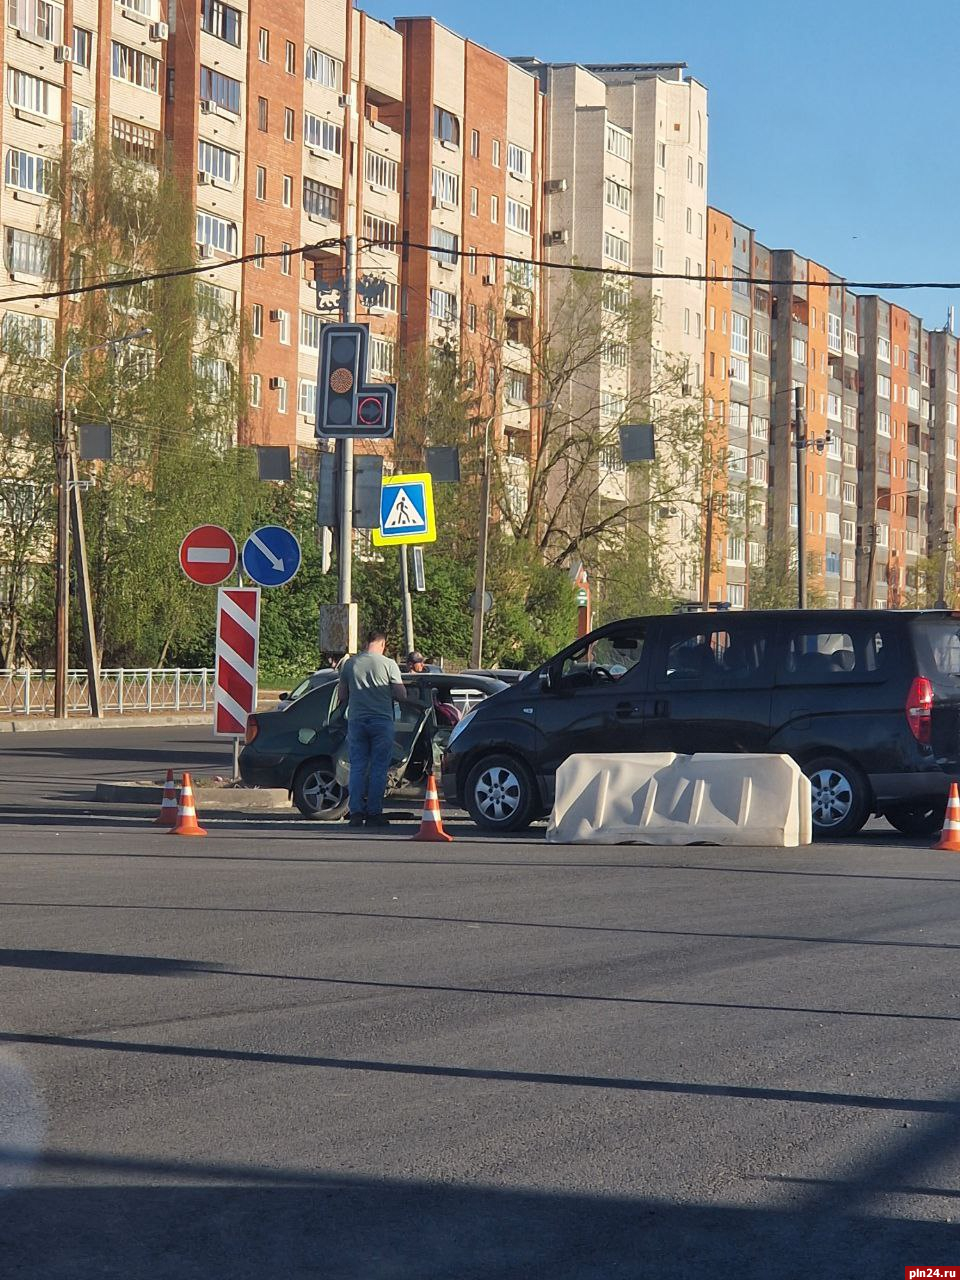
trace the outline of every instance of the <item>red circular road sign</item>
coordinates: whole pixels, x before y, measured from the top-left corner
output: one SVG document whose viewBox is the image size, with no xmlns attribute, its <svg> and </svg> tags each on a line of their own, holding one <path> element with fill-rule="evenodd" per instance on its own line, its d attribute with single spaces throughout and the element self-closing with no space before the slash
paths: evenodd
<svg viewBox="0 0 960 1280">
<path fill-rule="evenodd" d="M 226 580 L 236 569 L 238 558 L 237 544 L 231 534 L 220 526 L 206 524 L 196 527 L 184 538 L 179 550 L 179 559 L 182 570 L 192 581 L 202 585 L 218 585 Z"/>
</svg>

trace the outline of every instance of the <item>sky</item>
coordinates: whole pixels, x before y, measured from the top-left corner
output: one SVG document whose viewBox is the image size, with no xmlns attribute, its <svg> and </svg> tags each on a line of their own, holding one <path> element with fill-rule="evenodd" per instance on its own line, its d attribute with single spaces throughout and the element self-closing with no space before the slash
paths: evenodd
<svg viewBox="0 0 960 1280">
<path fill-rule="evenodd" d="M 960 121 L 955 86 L 960 50 L 960 21 L 951 0 L 830 0 L 790 4 L 780 0 L 670 0 L 575 4 L 562 0 L 428 0 L 405 10 L 383 0 L 361 0 L 361 7 L 377 18 L 430 14 L 450 28 L 506 56 L 533 55 L 544 61 L 612 62 L 682 61 L 709 92 L 709 201 L 756 231 L 760 241 L 771 248 L 793 248 L 850 280 L 914 281 L 960 280 Z M 960 292 L 928 290 L 889 294 L 932 327 L 943 327 L 948 305 L 955 305 L 960 326 Z"/>
</svg>

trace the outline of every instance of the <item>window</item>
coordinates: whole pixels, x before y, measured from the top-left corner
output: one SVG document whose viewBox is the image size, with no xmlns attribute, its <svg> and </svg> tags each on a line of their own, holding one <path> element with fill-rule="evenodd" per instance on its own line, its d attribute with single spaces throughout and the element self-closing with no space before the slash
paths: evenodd
<svg viewBox="0 0 960 1280">
<path fill-rule="evenodd" d="M 842 520 L 842 538 L 844 542 L 851 543 L 855 542 L 856 535 L 855 522 L 851 520 Z"/>
<path fill-rule="evenodd" d="M 832 392 L 828 392 L 827 397 L 827 417 L 832 420 L 837 421 L 841 421 L 841 401 L 840 396 Z"/>
<path fill-rule="evenodd" d="M 623 681 L 641 660 L 645 636 L 645 624 L 641 621 L 633 624 L 625 624 L 617 630 L 591 642 L 585 642 L 564 659 L 560 674 L 561 686 L 566 690 L 594 687 L 604 677 L 597 677 L 596 668 L 602 667 Z"/>
<path fill-rule="evenodd" d="M 222 401 L 228 397 L 232 388 L 232 368 L 228 361 L 221 358 L 204 356 L 194 354 L 193 359 L 194 374 L 201 383 L 208 399 L 215 401 Z"/>
<path fill-rule="evenodd" d="M 769 686 L 768 662 L 769 648 L 767 635 L 759 629 L 734 627 L 729 624 L 711 624 L 691 619 L 668 624 L 665 663 L 656 676 L 656 685 L 689 689 L 737 689 Z"/>
<path fill-rule="evenodd" d="M 58 178 L 58 166 L 52 159 L 17 149 L 11 149 L 6 152 L 5 171 L 5 182 L 7 186 L 22 191 L 45 196 L 50 195 L 55 189 Z"/>
<path fill-rule="evenodd" d="M 661 168 L 666 168 L 666 143 L 660 140 L 656 145 L 657 165 Z"/>
<path fill-rule="evenodd" d="M 519 370 L 507 369 L 506 374 L 506 395 L 509 402 L 526 405 L 530 403 L 530 375 Z"/>
<path fill-rule="evenodd" d="M 909 408 L 916 411 L 920 409 L 920 396 L 919 389 L 914 387 L 908 387 L 907 391 L 908 403 Z"/>
<path fill-rule="evenodd" d="M 793 362 L 805 365 L 807 356 L 807 346 L 806 341 L 800 338 L 793 337 L 791 344 L 791 351 Z"/>
<path fill-rule="evenodd" d="M 763 416 L 755 415 L 751 417 L 751 436 L 755 439 L 766 441 L 769 440 L 770 428 L 769 419 Z"/>
<path fill-rule="evenodd" d="M 839 552 L 833 551 L 828 551 L 826 555 L 826 573 L 837 577 L 840 573 L 840 556 Z M 828 517 L 828 527 L 829 525 L 829 515 Z"/>
<path fill-rule="evenodd" d="M 286 379 L 281 377 L 277 379 L 277 412 L 283 414 L 287 414 L 287 384 Z"/>
<path fill-rule="evenodd" d="M 375 152 L 367 150 L 365 154 L 364 172 L 366 181 L 373 187 L 395 192 L 397 188 L 398 168 L 397 162 Z"/>
<path fill-rule="evenodd" d="M 459 238 L 454 234 L 436 227 L 431 227 L 431 256 L 438 262 L 452 267 L 457 264 Z"/>
<path fill-rule="evenodd" d="M 750 324 L 748 318 L 733 312 L 731 316 L 730 347 L 731 352 L 737 355 L 749 356 L 750 351 Z"/>
<path fill-rule="evenodd" d="M 71 138 L 73 142 L 82 142 L 90 136 L 92 129 L 92 112 L 90 108 L 74 102 L 71 107 Z"/>
<path fill-rule="evenodd" d="M 890 363 L 890 343 L 888 339 L 883 337 L 878 336 L 877 341 L 877 359 Z"/>
<path fill-rule="evenodd" d="M 29 113 L 49 117 L 59 116 L 60 104 L 60 91 L 58 87 L 38 78 L 8 67 L 8 97 L 12 106 Z"/>
<path fill-rule="evenodd" d="M 259 61 L 266 63 L 269 62 L 269 31 L 264 28 L 259 28 L 258 53 Z"/>
<path fill-rule="evenodd" d="M 305 146 L 330 154 L 340 156 L 342 152 L 342 126 L 308 112 L 304 112 L 303 138 Z"/>
<path fill-rule="evenodd" d="M 477 309 L 476 304 L 470 303 L 467 309 L 467 327 L 470 332 L 476 332 L 477 324 Z"/>
<path fill-rule="evenodd" d="M 609 206 L 625 212 L 629 212 L 630 204 L 630 188 L 620 184 L 611 179 L 607 178 L 604 183 L 605 203 Z"/>
<path fill-rule="evenodd" d="M 212 178 L 219 179 L 226 183 L 232 184 L 236 179 L 239 162 L 239 157 L 236 153 L 223 148 L 201 138 L 198 144 L 198 171 Z M 264 198 L 259 192 L 259 175 L 264 170 L 258 170 L 258 198 Z"/>
<path fill-rule="evenodd" d="M 826 496 L 836 498 L 840 497 L 840 477 L 838 473 L 834 472 L 827 472 L 826 477 Z M 839 534 L 839 528 L 835 531 Z"/>
<path fill-rule="evenodd" d="M 239 81 L 201 65 L 200 74 L 200 99 L 210 102 L 234 114 L 240 114 L 241 86 Z"/>
<path fill-rule="evenodd" d="M 256 173 L 256 199 L 262 201 L 266 200 L 266 169 L 262 166 L 257 166 Z"/>
<path fill-rule="evenodd" d="M 430 313 L 431 317 L 445 323 L 454 323 L 457 315 L 457 302 L 455 294 L 433 287 L 430 291 Z"/>
<path fill-rule="evenodd" d="M 499 197 L 496 195 L 491 195 L 490 200 L 490 219 L 492 224 L 497 224 L 499 220 Z"/>
<path fill-rule="evenodd" d="M 268 132 L 269 118 L 269 102 L 264 96 L 258 96 L 258 130 L 264 132 Z"/>
<path fill-rule="evenodd" d="M 664 250 L 662 245 L 656 245 L 654 251 L 654 265 L 656 270 L 662 271 L 664 267 Z"/>
<path fill-rule="evenodd" d="M 338 189 L 313 179 L 304 177 L 303 182 L 303 209 L 309 216 L 329 221 L 337 221 L 339 217 L 340 203 L 340 193 Z"/>
<path fill-rule="evenodd" d="M 891 433 L 891 422 L 889 413 L 882 411 L 877 411 L 877 434 L 883 436 L 890 437 Z"/>
<path fill-rule="evenodd" d="M 690 334 L 690 308 L 684 308 L 683 313 L 683 330 L 684 334 Z"/>
<path fill-rule="evenodd" d="M 599 399 L 600 415 L 601 422 L 614 422 L 622 416 L 626 408 L 626 400 L 624 396 L 613 392 L 601 391 Z"/>
<path fill-rule="evenodd" d="M 891 390 L 891 382 L 890 378 L 881 374 L 877 374 L 877 393 L 879 397 L 889 399 Z"/>
<path fill-rule="evenodd" d="M 241 15 L 239 10 L 219 0 L 201 0 L 201 30 L 237 47 L 241 45 Z"/>
<path fill-rule="evenodd" d="M 857 410 L 855 405 L 843 405 L 842 410 L 842 419 L 844 429 L 856 430 L 857 424 Z"/>
<path fill-rule="evenodd" d="M 657 219 L 663 220 L 665 217 L 665 199 L 662 193 L 656 193 L 655 198 L 655 215 Z"/>
<path fill-rule="evenodd" d="M 601 358 L 602 362 L 612 367 L 624 369 L 628 363 L 628 349 L 626 345 L 619 342 L 609 340 L 604 342 L 601 348 Z"/>
<path fill-rule="evenodd" d="M 282 205 L 286 208 L 291 208 L 293 201 L 293 181 L 292 176 L 284 174 L 282 181 Z"/>
<path fill-rule="evenodd" d="M 434 138 L 439 141 L 446 142 L 458 147 L 460 143 L 460 124 L 458 118 L 448 110 L 434 105 Z"/>
<path fill-rule="evenodd" d="M 837 315 L 829 314 L 827 318 L 828 326 L 828 351 L 835 353 L 841 353 L 842 349 L 842 322 L 841 317 Z"/>
<path fill-rule="evenodd" d="M 343 69 L 341 62 L 324 52 L 313 48 L 307 48 L 305 56 L 305 79 L 309 81 L 331 89 L 340 89 L 342 82 Z"/>
<path fill-rule="evenodd" d="M 307 418 L 314 419 L 316 411 L 316 381 L 301 379 L 299 383 L 298 394 L 298 413 Z"/>
<path fill-rule="evenodd" d="M 288 242 L 281 242 L 280 273 L 285 276 L 291 276 L 292 263 L 291 246 Z"/>
<path fill-rule="evenodd" d="M 599 461 L 601 468 L 609 472 L 619 472 L 625 470 L 625 466 L 620 448 L 615 445 L 601 447 L 599 453 Z"/>
<path fill-rule="evenodd" d="M 958 412 L 956 404 L 948 402 L 946 406 L 947 420 L 947 425 L 957 425 Z"/>
<path fill-rule="evenodd" d="M 604 235 L 604 255 L 625 266 L 629 261 L 629 245 L 627 241 L 607 231 Z"/>
<path fill-rule="evenodd" d="M 492 165 L 495 167 L 500 167 L 501 159 L 501 145 L 499 139 L 492 139 L 491 155 Z"/>
<path fill-rule="evenodd" d="M 507 150 L 507 168 L 509 172 L 523 179 L 528 179 L 530 172 L 530 152 L 516 144 L 508 143 Z"/>
<path fill-rule="evenodd" d="M 788 629 L 781 654 L 778 680 L 793 684 L 814 684 L 883 679 L 889 670 L 895 668 L 897 657 L 893 635 L 879 633 L 874 626 L 853 624 L 844 632 L 823 633 L 798 629 Z"/>
<path fill-rule="evenodd" d="M 300 318 L 299 342 L 300 348 L 306 351 L 319 351 L 322 324 L 319 313 L 301 311 Z"/>
<path fill-rule="evenodd" d="M 698 162 L 697 173 L 698 186 L 702 189 L 705 184 L 705 167 L 703 162 Z"/>
<path fill-rule="evenodd" d="M 254 237 L 254 251 L 255 257 L 253 263 L 254 267 L 258 269 L 264 269 L 265 263 L 264 253 L 265 251 L 265 241 L 264 236 L 257 233 Z"/>
<path fill-rule="evenodd" d="M 856 489 L 856 483 L 849 481 L 844 481 L 842 487 L 842 492 L 843 502 L 848 505 L 856 505 L 857 498 Z"/>
<path fill-rule="evenodd" d="M 456 206 L 459 202 L 459 175 L 435 166 L 432 172 L 432 192 L 434 200 L 443 205 Z"/>
<path fill-rule="evenodd" d="M 230 254 L 235 254 L 237 242 L 237 229 L 235 224 L 211 214 L 198 212 L 196 222 L 196 240 L 198 244 L 211 246 L 220 251 Z"/>
<path fill-rule="evenodd" d="M 753 335 L 753 350 L 755 354 L 765 358 L 769 357 L 769 333 L 766 331 L 754 326 Z"/>
<path fill-rule="evenodd" d="M 616 126 L 608 123 L 606 131 L 606 148 L 607 152 L 629 162 L 632 155 L 632 139 L 630 134 Z"/>
<path fill-rule="evenodd" d="M 478 130 L 474 129 L 471 133 L 471 156 L 475 158 L 479 158 L 480 152 L 480 134 Z"/>
<path fill-rule="evenodd" d="M 529 206 L 513 199 L 507 197 L 505 207 L 505 225 L 510 229 L 525 235 L 530 235 L 530 221 L 531 211 Z"/>
<path fill-rule="evenodd" d="M 296 45 L 287 39 L 285 50 L 285 69 L 288 74 L 296 74 Z"/>
<path fill-rule="evenodd" d="M 249 401 L 252 408 L 257 408 L 261 406 L 262 384 L 262 379 L 260 374 L 250 374 L 250 381 Z"/>
<path fill-rule="evenodd" d="M 93 37 L 93 33 L 85 28 L 74 26 L 73 31 L 73 60 L 74 66 L 89 69 L 91 65 Z"/>
<path fill-rule="evenodd" d="M 263 334 L 263 308 L 262 304 L 253 304 L 251 314 L 251 321 L 252 333 L 255 338 L 262 338 Z"/>
<path fill-rule="evenodd" d="M 731 535 L 727 539 L 727 560 L 735 564 L 745 564 L 745 540 L 743 536 Z"/>
<path fill-rule="evenodd" d="M 293 143 L 295 139 L 295 113 L 292 108 L 286 107 L 284 114 L 284 141 Z"/>
<path fill-rule="evenodd" d="M 112 125 L 112 142 L 114 151 L 146 164 L 156 167 L 158 160 L 158 135 L 154 130 L 113 116 Z M 203 169 L 202 162 L 198 167 Z"/>
<path fill-rule="evenodd" d="M 768 474 L 768 466 L 766 458 L 759 456 L 755 456 L 750 459 L 750 475 L 752 480 L 763 484 L 767 484 Z"/>
<path fill-rule="evenodd" d="M 52 349 L 54 337 L 54 321 L 48 318 L 9 311 L 5 311 L 0 319 L 0 348 L 4 353 L 19 356 L 47 356 Z"/>
<path fill-rule="evenodd" d="M 602 301 L 602 310 L 614 314 L 623 314 L 629 309 L 631 301 L 630 286 L 606 281 L 603 286 Z"/>
<path fill-rule="evenodd" d="M 739 357 L 731 356 L 729 364 L 730 379 L 747 385 L 750 379 L 749 365 L 748 361 Z"/>
<path fill-rule="evenodd" d="M 44 278 L 50 274 L 53 258 L 54 242 L 48 237 L 35 233 L 9 227 L 5 231 L 5 260 L 8 271 L 14 274 L 23 274 Z"/>
<path fill-rule="evenodd" d="M 281 345 L 290 345 L 290 316 L 289 312 L 283 309 L 278 309 L 276 312 L 278 328 L 278 340 Z"/>
<path fill-rule="evenodd" d="M 949 391 L 956 392 L 958 388 L 958 378 L 957 371 L 949 368 L 946 373 L 947 383 L 947 388 Z"/>
<path fill-rule="evenodd" d="M 395 361 L 395 346 L 392 341 L 372 335 L 371 334 L 369 350 L 370 354 L 369 367 L 372 374 L 388 379 L 393 378 Z"/>
<path fill-rule="evenodd" d="M 366 239 L 388 246 L 392 245 L 395 251 L 397 247 L 398 233 L 397 224 L 377 216 L 365 213 L 363 217 L 363 234 Z"/>
<path fill-rule="evenodd" d="M 63 44 L 63 7 L 59 4 L 49 3 L 45 0 L 8 0 L 8 23 L 24 34 L 48 42 L 59 45 Z"/>
<path fill-rule="evenodd" d="M 112 46 L 112 77 L 155 93 L 159 93 L 159 80 L 160 64 L 159 60 L 114 40 Z"/>
<path fill-rule="evenodd" d="M 470 196 L 470 212 L 471 216 L 478 216 L 478 188 L 472 186 Z"/>
</svg>

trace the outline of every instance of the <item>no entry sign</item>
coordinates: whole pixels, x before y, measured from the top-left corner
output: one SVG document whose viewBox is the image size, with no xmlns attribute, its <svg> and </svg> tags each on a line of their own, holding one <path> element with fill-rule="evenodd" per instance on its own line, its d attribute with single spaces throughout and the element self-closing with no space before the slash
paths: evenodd
<svg viewBox="0 0 960 1280">
<path fill-rule="evenodd" d="M 216 649 L 214 735 L 226 737 L 244 737 L 247 718 L 256 709 L 260 595 L 259 588 L 221 588 L 218 594 Z"/>
<path fill-rule="evenodd" d="M 226 580 L 236 569 L 238 558 L 236 542 L 227 530 L 219 526 L 206 524 L 196 527 L 186 536 L 180 546 L 179 557 L 181 568 L 188 578 L 201 585 L 218 585 Z"/>
</svg>

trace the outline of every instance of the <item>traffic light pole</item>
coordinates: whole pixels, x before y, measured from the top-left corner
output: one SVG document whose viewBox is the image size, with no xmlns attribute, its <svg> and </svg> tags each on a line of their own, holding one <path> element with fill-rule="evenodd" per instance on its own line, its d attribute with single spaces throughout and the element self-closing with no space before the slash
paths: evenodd
<svg viewBox="0 0 960 1280">
<path fill-rule="evenodd" d="M 338 601 L 340 605 L 350 605 L 352 601 L 353 504 L 354 450 L 352 438 L 345 438 L 338 441 L 339 459 L 339 514 Z M 356 323 L 357 249 L 355 233 L 345 236 L 345 291 L 343 297 L 343 319 L 345 323 Z"/>
</svg>

